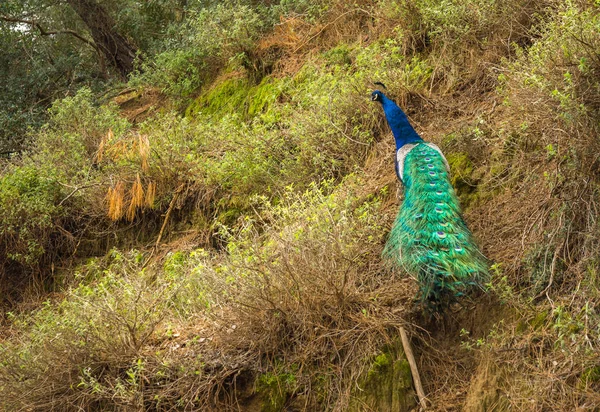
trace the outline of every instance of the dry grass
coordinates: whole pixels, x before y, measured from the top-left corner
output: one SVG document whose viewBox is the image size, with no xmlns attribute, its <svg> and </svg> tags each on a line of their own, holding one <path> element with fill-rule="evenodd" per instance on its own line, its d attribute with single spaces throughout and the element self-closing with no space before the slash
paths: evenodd
<svg viewBox="0 0 600 412">
<path fill-rule="evenodd" d="M 243 259 L 237 258 L 225 264 L 238 274 L 235 282 L 223 286 L 223 294 L 233 293 L 229 324 L 236 325 L 235 332 L 220 337 L 216 343 L 221 349 L 229 348 L 238 354 L 244 353 L 245 361 L 256 359 L 254 371 L 273 371 L 281 364 L 282 373 L 294 373 L 297 386 L 290 393 L 302 393 L 309 405 L 336 410 L 346 410 L 354 393 L 353 384 L 369 365 L 365 362 L 385 343 L 392 342 L 399 326 L 403 326 L 414 289 L 408 279 L 401 279 L 386 273 L 373 257 L 380 255 L 381 243 L 371 240 L 379 218 L 369 213 L 362 227 L 331 202 L 336 195 L 326 199 L 317 194 L 310 207 L 299 198 L 288 198 L 286 209 L 262 214 L 263 218 L 274 225 L 265 235 L 252 234 Z M 319 389 L 313 385 L 320 381 L 327 381 L 327 386 Z"/>
<path fill-rule="evenodd" d="M 327 197 L 315 188 L 308 195 L 288 195 L 286 205 L 275 206 L 263 202 L 260 215 L 268 227 L 266 231 L 250 225 L 228 238 L 229 254 L 209 256 L 205 251 L 181 267 L 175 257 L 142 270 L 144 259 L 117 255 L 113 262 L 90 265 L 83 276 L 99 276 L 92 286 L 83 286 L 71 294 L 60 309 L 47 308 L 39 318 L 39 325 L 55 323 L 51 330 L 35 329 L 20 343 L 14 342 L 3 371 L 13 371 L 0 377 L 0 390 L 8 406 L 33 410 L 115 409 L 124 408 L 164 410 L 238 410 L 258 388 L 253 385 L 260 376 L 293 376 L 291 383 L 282 385 L 281 393 L 263 390 L 262 399 L 302 397 L 305 408 L 345 410 L 356 395 L 355 381 L 370 367 L 370 361 L 382 346 L 394 342 L 399 326 L 407 327 L 406 319 L 415 289 L 411 281 L 386 272 L 377 262 L 381 247 L 382 225 L 375 204 L 359 202 L 352 194 L 338 192 Z M 54 335 L 47 345 L 38 345 L 32 336 Z M 27 390 L 27 398 L 17 395 Z M 30 358 L 44 358 L 43 362 L 34 361 Z"/>
<path fill-rule="evenodd" d="M 380 36 L 385 32 L 389 34 L 398 20 L 394 21 L 384 16 L 380 9 L 368 1 L 361 1 L 350 4 L 343 2 L 332 2 L 325 16 L 315 22 L 309 22 L 299 15 L 283 17 L 280 23 L 276 25 L 272 33 L 264 37 L 258 42 L 256 50 L 256 59 L 266 61 L 273 61 L 274 75 L 279 76 L 287 76 L 295 74 L 300 69 L 310 56 L 345 43 L 367 43 Z"/>
</svg>

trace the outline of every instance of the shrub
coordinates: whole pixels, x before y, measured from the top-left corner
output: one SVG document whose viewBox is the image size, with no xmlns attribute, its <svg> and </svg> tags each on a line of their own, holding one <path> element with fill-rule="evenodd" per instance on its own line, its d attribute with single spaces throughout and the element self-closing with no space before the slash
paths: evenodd
<svg viewBox="0 0 600 412">
<path fill-rule="evenodd" d="M 97 159 L 97 153 L 102 141 L 109 135 L 118 138 L 126 132 L 130 126 L 126 119 L 120 116 L 116 104 L 112 103 L 107 105 L 99 106 L 94 102 L 95 98 L 89 88 L 82 88 L 76 95 L 56 101 L 49 110 L 50 117 L 49 121 L 34 137 L 31 151 L 25 161 L 41 168 L 45 167 L 55 167 L 59 172 L 63 183 L 67 184 L 75 182 L 79 183 L 91 180 L 94 174 L 93 166 Z"/>
<path fill-rule="evenodd" d="M 328 394 L 325 399 L 320 399 L 321 393 L 308 391 L 309 404 L 325 403 L 345 410 L 349 401 L 349 387 L 345 385 L 357 378 L 371 352 L 399 323 L 389 310 L 401 301 L 409 299 L 410 291 L 403 281 L 384 273 L 378 264 L 384 228 L 377 198 L 361 203 L 344 183 L 333 191 L 325 184 L 323 188 L 313 186 L 301 195 L 289 190 L 281 203 L 274 205 L 263 198 L 259 199 L 261 221 L 266 223 L 267 230 L 263 232 L 251 221 L 247 221 L 246 226 L 237 232 L 226 231 L 228 256 L 217 273 L 228 279 L 222 291 L 232 305 L 229 321 L 237 326 L 230 339 L 222 339 L 221 348 L 239 348 L 251 344 L 252 357 L 280 376 L 294 375 L 293 385 L 287 385 L 282 391 L 299 391 L 321 382 L 330 382 L 323 392 Z M 349 177 L 352 186 L 360 182 L 360 178 Z"/>
<path fill-rule="evenodd" d="M 52 170 L 43 171 L 30 166 L 14 167 L 0 179 L 0 206 L 3 211 L 0 217 L 0 254 L 5 265 L 7 258 L 28 266 L 35 266 L 51 244 L 51 238 L 64 214 L 63 209 L 58 205 L 62 190 L 56 179 L 51 175 Z"/>
<path fill-rule="evenodd" d="M 590 218 L 597 215 L 592 205 L 597 194 L 597 175 L 591 172 L 596 166 L 597 138 L 599 113 L 597 103 L 600 99 L 600 83 L 592 74 L 594 64 L 593 50 L 600 50 L 597 33 L 599 21 L 597 13 L 589 5 L 568 3 L 559 7 L 554 17 L 537 29 L 538 39 L 527 49 L 517 48 L 518 57 L 500 76 L 502 94 L 506 108 L 503 112 L 503 129 L 500 136 L 504 149 L 496 152 L 497 162 L 504 172 L 500 174 L 491 169 L 487 184 L 493 185 L 510 180 L 513 187 L 510 197 L 518 197 L 519 211 L 508 213 L 510 221 L 528 227 L 522 238 L 527 240 L 518 254 L 533 272 L 539 272 L 531 279 L 543 290 L 558 279 L 559 273 L 572 271 L 579 262 L 584 262 L 595 255 L 596 242 Z M 524 222 L 537 215 L 538 223 L 531 227 Z M 577 276 L 566 276 L 564 280 L 576 278 L 583 275 L 580 270 Z M 565 195 L 567 193 L 579 193 L 576 199 Z M 545 212 L 539 213 L 541 203 L 545 204 Z M 515 251 L 498 248 L 514 255 Z"/>
<path fill-rule="evenodd" d="M 393 309 L 399 301 L 411 299 L 403 281 L 382 272 L 372 259 L 380 254 L 383 226 L 376 197 L 364 203 L 342 186 L 325 196 L 335 188 L 314 186 L 303 195 L 289 191 L 285 201 L 276 206 L 264 198 L 254 200 L 267 230 L 248 220 L 241 230 L 222 228 L 220 235 L 228 239 L 227 250 L 218 255 L 201 250 L 171 253 L 161 264 L 144 266 L 145 256 L 138 252 L 121 253 L 113 249 L 105 259 L 93 259 L 77 270 L 79 285 L 68 291 L 59 303 L 48 303 L 29 318 L 13 314 L 12 325 L 20 330 L 18 340 L 7 340 L 0 345 L 0 392 L 7 407 L 15 409 L 102 408 L 206 409 L 232 406 L 237 395 L 230 390 L 257 380 L 257 390 L 279 405 L 284 398 L 318 384 L 328 396 L 324 400 L 319 392 L 310 394 L 310 404 L 348 405 L 352 379 L 358 376 L 376 346 L 389 338 L 400 321 Z M 282 392 L 272 389 L 273 381 L 282 378 L 287 384 Z"/>
<path fill-rule="evenodd" d="M 127 129 L 128 123 L 118 115 L 115 106 L 96 106 L 92 103 L 93 97 L 90 89 L 82 89 L 77 95 L 55 102 L 50 111 L 50 122 L 34 136 L 31 150 L 4 170 L 0 179 L 0 207 L 4 211 L 0 219 L 0 259 L 5 265 L 11 261 L 19 263 L 28 271 L 37 270 L 42 259 L 46 257 L 50 260 L 74 247 L 74 235 L 80 235 L 81 222 L 94 217 L 94 202 L 81 201 L 83 189 L 97 185 L 98 174 L 93 166 L 98 145 L 110 129 L 119 135 Z"/>
<path fill-rule="evenodd" d="M 87 280 L 68 293 L 66 299 L 57 304 L 47 304 L 28 320 L 15 322 L 27 331 L 20 343 L 4 344 L 0 347 L 2 354 L 0 390 L 3 394 L 3 405 L 8 408 L 42 410 L 58 408 L 69 409 L 80 407 L 89 408 L 112 409 L 111 405 L 125 407 L 143 407 L 145 400 L 138 395 L 145 385 L 146 375 L 157 361 L 159 370 L 162 357 L 150 349 L 158 326 L 166 316 L 171 298 L 177 293 L 180 283 L 167 283 L 162 279 L 155 283 L 142 269 L 143 256 L 135 252 L 125 255 L 113 250 L 105 263 L 93 261 L 80 272 Z"/>
</svg>

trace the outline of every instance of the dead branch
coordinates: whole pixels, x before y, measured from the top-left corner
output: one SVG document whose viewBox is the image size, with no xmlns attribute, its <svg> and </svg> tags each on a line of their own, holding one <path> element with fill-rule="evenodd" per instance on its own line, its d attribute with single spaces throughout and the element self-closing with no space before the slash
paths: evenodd
<svg viewBox="0 0 600 412">
<path fill-rule="evenodd" d="M 413 380 L 417 394 L 422 410 L 425 410 L 427 407 L 425 394 L 422 385 L 416 362 L 413 354 L 411 345 L 405 330 L 403 327 L 399 327 L 401 339 L 405 354 L 409 363 Z"/>
</svg>

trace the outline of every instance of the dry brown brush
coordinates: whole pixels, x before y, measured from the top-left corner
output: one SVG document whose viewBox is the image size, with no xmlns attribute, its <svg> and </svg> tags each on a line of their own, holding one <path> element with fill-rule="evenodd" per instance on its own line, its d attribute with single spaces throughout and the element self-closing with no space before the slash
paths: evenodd
<svg viewBox="0 0 600 412">
<path fill-rule="evenodd" d="M 223 228 L 221 234 L 228 239 L 227 254 L 212 255 L 202 250 L 175 253 L 159 266 L 143 267 L 144 255 L 114 253 L 104 261 L 92 261 L 79 272 L 83 283 L 69 294 L 62 304 L 44 307 L 32 321 L 22 323 L 22 339 L 2 346 L 3 358 L 0 391 L 7 406 L 33 410 L 118 409 L 125 408 L 161 410 L 236 410 L 256 397 L 280 407 L 289 402 L 300 402 L 307 408 L 346 410 L 357 390 L 357 378 L 366 372 L 382 345 L 394 342 L 399 326 L 404 326 L 414 289 L 410 281 L 387 272 L 377 263 L 384 229 L 376 197 L 365 203 L 343 189 L 327 196 L 316 187 L 302 195 L 288 194 L 286 202 L 276 206 L 263 199 L 256 203 L 260 225 L 250 221 L 237 232 Z"/>
</svg>

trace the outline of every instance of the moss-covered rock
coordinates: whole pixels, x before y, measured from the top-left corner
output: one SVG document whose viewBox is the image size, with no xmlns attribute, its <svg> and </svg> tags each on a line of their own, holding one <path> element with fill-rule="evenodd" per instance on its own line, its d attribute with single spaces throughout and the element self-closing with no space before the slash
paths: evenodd
<svg viewBox="0 0 600 412">
<path fill-rule="evenodd" d="M 387 346 L 371 361 L 371 366 L 359 381 L 359 390 L 355 391 L 350 410 L 355 411 L 371 410 L 384 412 L 389 411 L 399 412 L 412 410 L 416 405 L 416 398 L 412 383 L 412 377 L 409 364 L 406 358 L 400 342 L 396 342 L 392 345 Z"/>
<path fill-rule="evenodd" d="M 476 182 L 473 177 L 474 171 L 474 167 L 468 155 L 460 152 L 456 153 L 449 152 L 446 156 L 450 169 L 450 176 L 451 182 L 455 189 L 460 200 L 462 206 L 466 208 L 472 200 L 472 197 L 476 187 Z"/>
</svg>

